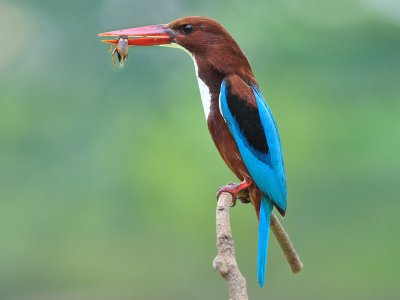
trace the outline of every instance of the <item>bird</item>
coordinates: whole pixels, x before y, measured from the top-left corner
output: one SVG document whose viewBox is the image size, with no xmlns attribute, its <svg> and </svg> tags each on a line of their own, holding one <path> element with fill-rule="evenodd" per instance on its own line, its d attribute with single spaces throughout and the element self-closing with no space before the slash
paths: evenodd
<svg viewBox="0 0 400 300">
<path fill-rule="evenodd" d="M 128 46 L 166 46 L 180 48 L 189 54 L 193 59 L 204 112 L 211 137 L 224 162 L 241 182 L 237 184 L 226 185 L 219 189 L 218 194 L 225 192 L 232 194 L 235 203 L 240 192 L 247 191 L 251 202 L 254 206 L 258 223 L 257 275 L 260 287 L 264 286 L 268 247 L 270 219 L 273 208 L 277 209 L 280 214 L 284 217 L 287 207 L 287 198 L 286 179 L 282 147 L 276 122 L 270 108 L 262 94 L 247 57 L 234 39 L 222 25 L 211 18 L 200 16 L 190 16 L 177 19 L 167 24 L 153 25 L 112 31 L 98 34 L 102 37 L 114 37 L 102 41 L 116 45 L 120 36 L 128 36 Z"/>
</svg>

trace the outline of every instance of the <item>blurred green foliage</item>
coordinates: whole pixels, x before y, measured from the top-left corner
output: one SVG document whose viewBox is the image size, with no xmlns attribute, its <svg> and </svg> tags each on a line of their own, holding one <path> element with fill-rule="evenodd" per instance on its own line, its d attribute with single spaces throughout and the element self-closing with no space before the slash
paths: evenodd
<svg viewBox="0 0 400 300">
<path fill-rule="evenodd" d="M 289 208 L 284 223 L 305 263 L 304 272 L 292 276 L 274 238 L 271 243 L 265 289 L 259 289 L 256 283 L 256 246 L 257 223 L 252 206 L 238 204 L 232 211 L 232 223 L 239 264 L 248 281 L 250 299 L 398 299 L 399 246 L 400 108 L 400 15 L 397 0 L 281 1 L 151 1 L 107 0 L 99 1 L 1 0 L 0 5 L 0 200 L 0 299 L 227 299 L 225 285 L 210 265 L 215 254 L 215 188 L 235 179 L 221 160 L 208 134 L 191 59 L 181 51 L 156 47 L 131 49 L 129 62 L 124 70 L 113 70 L 107 46 L 100 43 L 97 33 L 114 29 L 169 22 L 184 15 L 208 15 L 224 24 L 248 55 L 258 80 L 278 122 L 283 142 L 288 181 Z"/>
</svg>

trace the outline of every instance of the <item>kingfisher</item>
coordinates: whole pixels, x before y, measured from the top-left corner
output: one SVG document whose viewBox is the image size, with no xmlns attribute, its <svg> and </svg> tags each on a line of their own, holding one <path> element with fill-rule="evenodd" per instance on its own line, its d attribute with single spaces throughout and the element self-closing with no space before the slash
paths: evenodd
<svg viewBox="0 0 400 300">
<path fill-rule="evenodd" d="M 128 37 L 128 46 L 164 46 L 177 47 L 186 51 L 193 59 L 204 111 L 209 131 L 213 141 L 223 160 L 241 182 L 237 184 L 227 185 L 219 189 L 218 193 L 227 192 L 232 194 L 235 203 L 240 192 L 247 190 L 250 200 L 254 206 L 258 222 L 258 241 L 257 272 L 259 285 L 263 288 L 267 260 L 270 218 L 273 208 L 277 209 L 283 217 L 287 207 L 286 181 L 282 148 L 277 126 L 272 114 L 271 110 L 261 92 L 246 56 L 237 43 L 224 27 L 214 20 L 206 17 L 198 16 L 182 17 L 167 24 L 146 26 L 112 31 L 99 34 L 99 36 L 112 38 L 103 41 L 114 45 L 118 43 L 118 37 L 124 36 Z"/>
</svg>

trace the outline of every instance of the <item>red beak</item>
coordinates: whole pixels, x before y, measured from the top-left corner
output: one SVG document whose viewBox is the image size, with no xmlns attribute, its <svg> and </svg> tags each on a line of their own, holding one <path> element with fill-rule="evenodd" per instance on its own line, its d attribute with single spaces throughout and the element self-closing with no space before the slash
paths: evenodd
<svg viewBox="0 0 400 300">
<path fill-rule="evenodd" d="M 149 26 L 125 29 L 108 32 L 98 34 L 98 36 L 105 37 L 115 37 L 114 39 L 106 40 L 101 41 L 112 44 L 117 44 L 119 36 L 128 36 L 128 45 L 133 46 L 150 46 L 170 44 L 173 40 L 175 36 L 175 33 L 165 25 L 153 25 Z"/>
</svg>

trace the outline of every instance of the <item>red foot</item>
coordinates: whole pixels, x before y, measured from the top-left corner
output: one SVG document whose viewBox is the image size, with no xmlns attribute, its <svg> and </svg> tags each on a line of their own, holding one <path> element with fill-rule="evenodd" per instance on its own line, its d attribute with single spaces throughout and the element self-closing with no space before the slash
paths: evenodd
<svg viewBox="0 0 400 300">
<path fill-rule="evenodd" d="M 237 198 L 237 194 L 241 191 L 248 188 L 253 183 L 252 181 L 248 182 L 245 179 L 244 181 L 238 184 L 229 184 L 220 188 L 217 192 L 217 198 L 224 192 L 230 193 L 233 197 L 233 202 L 232 206 L 234 206 L 236 203 Z"/>
</svg>

